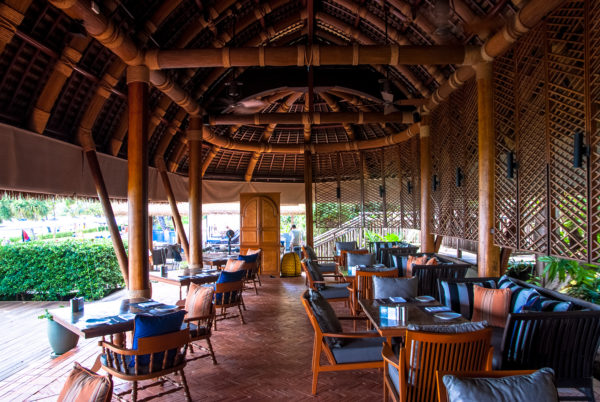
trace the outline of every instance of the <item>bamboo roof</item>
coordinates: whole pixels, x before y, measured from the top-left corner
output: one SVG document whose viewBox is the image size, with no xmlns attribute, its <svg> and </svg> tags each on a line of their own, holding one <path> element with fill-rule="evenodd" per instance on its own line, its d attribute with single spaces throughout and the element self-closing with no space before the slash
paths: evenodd
<svg viewBox="0 0 600 402">
<path fill-rule="evenodd" d="M 178 49 L 305 46 L 311 43 L 320 47 L 353 45 L 480 46 L 511 19 L 520 6 L 519 1 L 495 0 L 320 0 L 218 1 L 98 0 L 91 3 L 143 51 Z M 6 35 L 0 35 L 0 122 L 26 129 L 69 143 L 78 144 L 81 132 L 91 133 L 97 151 L 126 159 L 127 127 L 127 88 L 125 80 L 125 63 L 114 53 L 87 33 L 81 23 L 56 7 L 62 0 L 7 0 L 0 6 L 1 30 Z M 323 65 L 314 67 L 314 84 L 309 86 L 306 66 L 265 67 L 255 66 L 176 68 L 161 70 L 166 79 L 190 95 L 207 114 L 218 116 L 227 113 L 303 113 L 310 103 L 315 113 L 384 113 L 380 80 L 388 77 L 390 82 L 396 110 L 412 115 L 461 68 L 457 64 L 403 65 L 362 64 L 353 66 Z M 216 135 L 241 143 L 273 145 L 275 152 L 253 152 L 247 149 L 229 149 L 206 142 L 204 146 L 205 179 L 302 182 L 304 157 L 301 153 L 276 151 L 296 147 L 315 146 L 327 150 L 326 144 L 354 144 L 347 149 L 358 149 L 369 140 L 383 139 L 411 128 L 412 122 L 400 119 L 386 123 L 333 121 L 325 123 L 310 117 L 310 127 L 298 116 L 297 121 L 278 124 L 251 123 L 216 125 L 211 128 Z M 149 161 L 163 157 L 170 172 L 187 175 L 188 157 L 185 135 L 189 113 L 152 85 L 149 99 L 150 111 Z M 241 83 L 239 97 L 229 96 L 232 81 Z"/>
</svg>

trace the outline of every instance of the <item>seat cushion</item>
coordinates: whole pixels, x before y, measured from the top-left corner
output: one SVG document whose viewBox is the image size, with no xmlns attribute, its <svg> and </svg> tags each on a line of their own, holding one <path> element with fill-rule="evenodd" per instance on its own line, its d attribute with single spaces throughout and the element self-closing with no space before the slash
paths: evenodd
<svg viewBox="0 0 600 402">
<path fill-rule="evenodd" d="M 558 394 L 554 382 L 554 371 L 550 368 L 543 368 L 531 374 L 496 378 L 462 378 L 452 375 L 445 375 L 442 379 L 447 391 L 448 399 L 453 402 L 474 401 L 544 401 L 549 402 L 558 401 Z"/>
<path fill-rule="evenodd" d="M 510 289 L 487 289 L 476 285 L 473 287 L 474 293 L 474 299 L 472 321 L 487 321 L 491 326 L 504 327 L 509 310 L 511 297 Z"/>
<path fill-rule="evenodd" d="M 191 338 L 194 338 L 202 336 L 207 335 L 209 332 L 206 326 L 200 325 L 202 326 L 198 326 L 192 323 L 189 323 L 189 327 L 190 335 Z M 185 329 L 187 326 L 184 324 L 181 329 Z"/>
<path fill-rule="evenodd" d="M 373 294 L 375 299 L 381 299 L 389 297 L 401 297 L 408 299 L 417 296 L 418 284 L 418 278 L 414 277 L 404 278 L 392 278 L 373 276 Z"/>
<path fill-rule="evenodd" d="M 221 271 L 218 279 L 216 282 L 217 284 L 221 283 L 225 283 L 236 282 L 242 281 L 246 273 L 245 269 L 239 271 L 231 272 L 225 271 Z M 234 292 L 227 292 L 223 294 L 219 293 L 215 293 L 215 300 L 216 304 L 221 304 L 223 297 L 229 303 L 233 303 L 234 301 L 230 294 Z"/>
<path fill-rule="evenodd" d="M 397 392 L 399 392 L 399 373 L 398 369 L 389 363 L 387 363 L 388 369 L 388 374 L 389 378 L 391 381 Z"/>
<path fill-rule="evenodd" d="M 347 267 L 354 266 L 361 266 L 359 265 L 367 266 L 372 266 L 375 262 L 374 254 L 365 254 L 347 253 Z"/>
<path fill-rule="evenodd" d="M 345 298 L 349 296 L 348 283 L 343 283 L 337 284 L 333 283 L 323 287 L 319 292 L 323 297 L 327 299 L 340 298 Z"/>
<path fill-rule="evenodd" d="M 212 311 L 212 303 L 214 290 L 212 286 L 201 286 L 191 282 L 185 302 L 186 318 L 193 317 L 198 317 L 210 315 Z"/>
<path fill-rule="evenodd" d="M 377 361 L 382 361 L 382 346 L 386 338 L 378 337 L 376 338 L 370 338 L 348 339 L 342 347 L 333 349 L 332 350 L 335 359 L 338 364 Z"/>
<path fill-rule="evenodd" d="M 336 272 L 337 264 L 335 263 L 319 263 L 318 266 L 321 272 L 326 273 L 331 273 Z"/>
<path fill-rule="evenodd" d="M 304 261 L 306 265 L 307 270 L 313 281 L 324 281 L 324 278 L 320 269 L 319 268 L 318 264 L 316 262 L 305 259 Z M 326 285 L 317 283 L 315 286 L 317 290 L 323 289 Z"/>
<path fill-rule="evenodd" d="M 101 402 L 107 402 L 111 400 L 113 387 L 112 382 L 109 378 L 95 373 L 82 367 L 78 363 L 74 363 L 73 369 L 70 373 L 58 397 L 58 402 L 74 402 L 78 401 Z"/>
<path fill-rule="evenodd" d="M 473 322 L 469 322 L 446 325 L 425 325 L 409 324 L 407 327 L 408 330 L 415 331 L 437 333 L 455 334 L 473 332 L 482 330 L 488 327 L 488 323 L 485 321 L 475 321 Z"/>
<path fill-rule="evenodd" d="M 473 312 L 473 305 L 474 299 L 473 286 L 475 285 L 487 288 L 495 288 L 495 283 L 492 279 L 487 281 L 477 282 L 458 282 L 440 281 L 440 302 L 466 318 L 471 319 Z"/>
<path fill-rule="evenodd" d="M 347 250 L 345 251 L 355 250 L 357 249 L 357 245 L 356 241 L 352 241 L 350 242 L 337 242 L 335 243 L 336 251 L 336 255 L 341 255 L 341 251 Z"/>
<path fill-rule="evenodd" d="M 342 333 L 342 326 L 332 307 L 319 291 L 315 291 L 310 289 L 304 293 L 303 297 L 308 301 L 316 320 L 320 328 L 323 333 Z M 325 340 L 330 348 L 340 348 L 344 343 L 344 339 L 340 338 L 336 338 L 326 337 Z"/>
<path fill-rule="evenodd" d="M 504 328 L 496 327 L 491 327 L 492 330 L 491 345 L 493 348 L 493 355 L 492 368 L 495 370 L 500 370 L 502 362 L 502 345 L 504 330 Z"/>
<path fill-rule="evenodd" d="M 308 259 L 312 260 L 313 261 L 317 261 L 318 259 L 318 258 L 314 250 L 311 246 L 307 245 L 304 246 L 304 247 L 306 251 Z"/>
</svg>

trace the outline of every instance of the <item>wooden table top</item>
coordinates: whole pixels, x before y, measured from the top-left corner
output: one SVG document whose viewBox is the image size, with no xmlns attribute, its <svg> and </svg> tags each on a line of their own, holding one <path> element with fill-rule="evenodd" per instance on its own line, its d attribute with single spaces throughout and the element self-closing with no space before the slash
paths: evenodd
<svg viewBox="0 0 600 402">
<path fill-rule="evenodd" d="M 133 330 L 135 314 L 140 313 L 160 315 L 169 313 L 155 310 L 165 304 L 150 299 L 138 298 L 139 299 L 126 299 L 107 302 L 100 302 L 86 303 L 83 310 L 79 312 L 72 312 L 70 308 L 60 308 L 49 310 L 55 322 L 86 339 L 125 332 Z M 91 320 L 100 320 L 103 319 L 110 319 L 102 325 L 94 325 Z M 153 302 L 157 304 L 151 306 L 147 306 L 142 303 Z"/>
<path fill-rule="evenodd" d="M 446 320 L 435 317 L 436 313 L 428 312 L 423 308 L 428 307 L 442 306 L 438 301 L 425 302 L 411 301 L 404 303 L 394 303 L 380 300 L 366 299 L 359 299 L 359 303 L 366 315 L 372 323 L 381 336 L 388 337 L 402 336 L 404 335 L 408 325 L 412 324 L 417 325 L 450 325 L 460 323 L 468 322 L 468 320 L 461 316 L 454 319 Z M 402 322 L 389 320 L 380 316 L 380 306 L 406 306 L 406 319 Z"/>
<path fill-rule="evenodd" d="M 180 270 L 168 271 L 166 277 L 160 275 L 160 271 L 150 272 L 150 279 L 166 283 L 182 286 L 189 286 L 190 283 L 203 284 L 215 282 L 218 278 L 220 273 L 218 270 L 213 270 L 204 269 L 200 273 L 193 275 L 189 274 L 185 274 L 184 270 Z"/>
</svg>

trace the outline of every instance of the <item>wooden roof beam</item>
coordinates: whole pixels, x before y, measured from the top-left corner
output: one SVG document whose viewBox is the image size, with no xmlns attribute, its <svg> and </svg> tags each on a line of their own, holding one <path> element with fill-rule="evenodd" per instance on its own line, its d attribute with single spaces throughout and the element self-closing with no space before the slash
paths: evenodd
<svg viewBox="0 0 600 402">
<path fill-rule="evenodd" d="M 238 115 L 234 114 L 212 115 L 208 116 L 207 124 L 211 125 L 252 124 L 258 125 L 267 124 L 326 124 L 341 123 L 364 124 L 387 122 L 410 124 L 414 123 L 414 117 L 412 112 L 397 112 L 386 114 L 379 112 L 361 112 L 313 112 L 291 113 L 259 113 L 246 115 L 242 114 Z"/>
<path fill-rule="evenodd" d="M 333 97 L 327 93 L 323 92 L 318 95 L 327 103 L 327 104 L 331 109 L 334 112 L 339 112 L 341 111 L 340 107 Z M 354 140 L 355 136 L 351 126 L 347 123 L 342 123 L 342 125 L 347 135 L 350 140 Z"/>
<path fill-rule="evenodd" d="M 10 42 L 21 23 L 24 18 L 26 12 L 33 0 L 7 0 L 0 3 L 0 19 L 2 22 L 0 25 L 0 54 L 4 51 L 5 46 Z"/>
</svg>

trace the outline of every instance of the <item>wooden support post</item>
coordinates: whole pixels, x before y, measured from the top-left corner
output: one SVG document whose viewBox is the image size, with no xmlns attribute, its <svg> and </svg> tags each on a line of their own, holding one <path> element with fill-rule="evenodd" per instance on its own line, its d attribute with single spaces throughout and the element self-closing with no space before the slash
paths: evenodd
<svg viewBox="0 0 600 402">
<path fill-rule="evenodd" d="M 148 240 L 148 246 L 149 254 L 150 256 L 153 250 L 153 217 L 149 215 L 148 218 L 148 234 L 147 232 Z"/>
<path fill-rule="evenodd" d="M 512 251 L 512 249 L 503 247 L 500 250 L 500 271 L 499 275 L 504 275 L 508 267 L 509 262 Z"/>
<path fill-rule="evenodd" d="M 185 254 L 189 259 L 189 246 L 184 228 L 172 188 L 170 182 L 164 161 L 162 157 L 156 159 L 155 164 L 159 172 L 171 210 L 172 219 L 178 236 Z"/>
<path fill-rule="evenodd" d="M 121 238 L 120 233 L 110 201 L 107 189 L 103 177 L 95 149 L 94 143 L 90 133 L 85 133 L 79 132 L 79 141 L 84 150 L 88 164 L 96 189 L 107 223 L 113 246 L 122 275 L 126 286 L 129 286 L 128 258 Z"/>
<path fill-rule="evenodd" d="M 189 262 L 190 273 L 195 273 L 202 269 L 203 265 L 202 256 L 202 144 L 203 128 L 201 116 L 190 116 L 190 124 L 187 133 L 190 158 L 189 161 L 189 231 L 190 235 L 189 244 L 189 254 L 188 258 Z"/>
<path fill-rule="evenodd" d="M 313 199 L 312 186 L 313 182 L 312 177 L 312 155 L 310 151 L 304 151 L 304 174 L 305 196 L 305 206 L 306 228 L 306 244 L 312 247 L 314 243 L 313 222 Z"/>
<path fill-rule="evenodd" d="M 478 165 L 479 179 L 479 228 L 478 233 L 479 237 L 478 248 L 478 271 L 480 277 L 500 276 L 499 248 L 493 245 L 494 216 L 495 144 L 495 136 L 493 114 L 493 96 L 492 63 L 481 63 L 475 66 L 477 81 L 478 105 L 478 141 L 479 161 Z"/>
<path fill-rule="evenodd" d="M 148 151 L 147 147 L 148 141 L 147 125 L 148 121 L 148 92 L 149 72 L 147 68 L 142 66 L 134 66 L 127 69 L 129 123 L 128 138 L 128 203 L 129 225 L 129 267 L 130 271 L 129 282 L 130 296 L 134 298 L 143 297 L 151 297 L 149 276 L 148 239 Z"/>
<path fill-rule="evenodd" d="M 443 239 L 443 236 L 441 235 L 437 235 L 436 237 L 435 235 L 434 246 L 434 252 L 437 253 L 438 253 L 441 247 Z"/>
<path fill-rule="evenodd" d="M 430 140 L 430 136 L 429 115 L 423 115 L 420 125 L 420 160 L 421 210 L 420 221 L 421 239 L 421 252 L 432 253 L 435 248 L 431 225 L 432 218 L 431 203 L 431 163 Z"/>
</svg>

